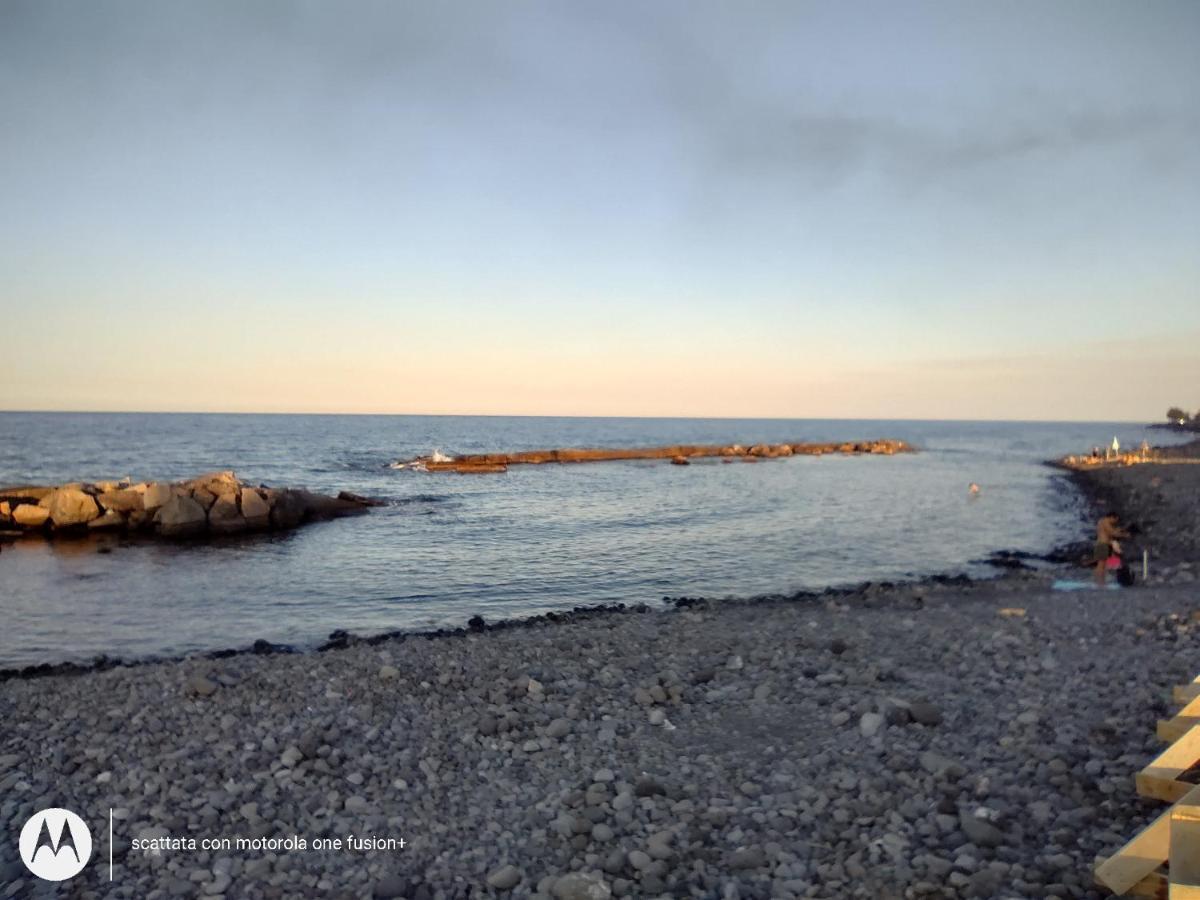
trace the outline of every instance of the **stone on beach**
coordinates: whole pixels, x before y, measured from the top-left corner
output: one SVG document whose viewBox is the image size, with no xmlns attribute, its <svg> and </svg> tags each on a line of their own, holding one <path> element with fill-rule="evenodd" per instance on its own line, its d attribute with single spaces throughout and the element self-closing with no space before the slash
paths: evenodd
<svg viewBox="0 0 1200 900">
<path fill-rule="evenodd" d="M 2 683 L 7 729 L 0 755 L 10 821 L 21 822 L 59 796 L 103 819 L 113 806 L 122 891 L 125 896 L 358 897 L 516 896 L 534 898 L 742 898 L 1101 897 L 1090 876 L 1095 856 L 1110 855 L 1157 813 L 1138 800 L 1132 775 L 1159 752 L 1152 725 L 1169 686 L 1194 675 L 1200 648 L 1194 584 L 1146 585 L 1113 597 L 1052 593 L 1046 575 L 1019 571 L 988 582 L 941 581 L 736 600 L 560 614 L 528 623 L 340 644 L 321 653 L 229 656 L 8 679 Z M 366 831 L 408 839 L 403 852 L 192 855 L 129 852 L 131 838 L 173 834 L 332 835 Z M 650 711 L 668 712 L 677 732 L 646 726 Z M 1178 556 L 1167 571 L 1190 576 L 1197 559 Z M 1000 618 L 997 608 L 1027 608 L 1024 619 Z M 0 876 L 29 878 L 15 860 Z M 864 740 L 860 726 L 867 716 L 879 731 Z"/>
<path fill-rule="evenodd" d="M 498 890 L 505 891 L 510 890 L 518 885 L 522 879 L 522 872 L 513 865 L 506 865 L 493 871 L 486 879 L 488 886 Z"/>
</svg>

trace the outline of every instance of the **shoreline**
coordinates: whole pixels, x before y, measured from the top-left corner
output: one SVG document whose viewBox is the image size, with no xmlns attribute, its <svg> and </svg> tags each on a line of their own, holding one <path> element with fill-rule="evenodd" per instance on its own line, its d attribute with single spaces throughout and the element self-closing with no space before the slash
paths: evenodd
<svg viewBox="0 0 1200 900">
<path fill-rule="evenodd" d="M 1117 592 L 1053 593 L 1045 573 L 1016 570 L 988 580 L 956 576 L 732 599 L 673 598 L 668 605 L 591 608 L 457 629 L 333 640 L 320 652 L 233 652 L 4 680 L 0 704 L 9 727 L 0 743 L 5 822 L 15 828 L 38 808 L 64 805 L 104 831 L 115 810 L 114 882 L 101 865 L 63 891 L 70 897 L 285 897 L 318 894 L 357 898 L 577 900 L 614 897 L 863 898 L 896 897 L 1103 897 L 1090 878 L 1094 856 L 1110 854 L 1161 810 L 1136 798 L 1132 775 L 1158 751 L 1153 734 L 1171 685 L 1190 679 L 1200 651 L 1200 627 L 1190 569 L 1179 568 L 1168 580 Z M 133 849 L 136 842 L 215 835 L 256 838 L 405 837 L 404 850 L 360 853 Z M 1151 503 L 1125 512 L 1154 542 L 1172 522 Z M 12 894 L 34 889 L 20 863 L 0 852 L 0 884 Z M 1180 477 L 1196 480 L 1200 469 L 1177 465 Z"/>
<path fill-rule="evenodd" d="M 854 582 L 812 590 L 714 598 L 679 598 L 664 596 L 659 602 L 641 601 L 579 606 L 525 616 L 488 620 L 473 614 L 464 625 L 434 628 L 430 630 L 398 629 L 363 635 L 337 628 L 320 640 L 304 646 L 272 642 L 260 637 L 247 645 L 176 654 L 129 658 L 103 654 L 86 661 L 67 660 L 0 668 L 0 682 L 66 675 L 81 675 L 114 669 L 206 659 L 215 660 L 244 655 L 312 654 L 359 644 L 372 645 L 421 638 L 432 640 L 482 632 L 538 627 L 549 624 L 561 624 L 602 615 L 670 611 L 697 603 L 743 605 L 765 602 L 803 603 L 832 598 L 850 598 L 873 591 L 928 587 L 950 584 L 961 586 L 982 585 L 1036 570 L 1027 564 L 1031 561 L 1062 565 L 1090 550 L 1090 540 L 1083 538 L 1058 545 L 1040 554 L 996 547 L 988 556 L 971 562 L 994 566 L 993 577 L 977 577 L 958 570 L 907 579 Z M 1044 464 L 1065 474 L 1086 507 L 1097 505 L 1091 481 L 1077 477 L 1081 473 L 1048 459 Z M 79 536 L 69 535 L 68 539 L 80 540 Z"/>
</svg>

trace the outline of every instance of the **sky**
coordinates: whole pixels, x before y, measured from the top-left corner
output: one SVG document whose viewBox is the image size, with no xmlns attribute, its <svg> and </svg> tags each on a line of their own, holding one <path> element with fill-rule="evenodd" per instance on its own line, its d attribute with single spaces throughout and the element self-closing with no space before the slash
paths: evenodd
<svg viewBox="0 0 1200 900">
<path fill-rule="evenodd" d="M 1200 3 L 1184 2 L 673 2 L 233 2 L 0 0 L 0 409 L 1121 420 L 1159 419 L 1169 405 L 1200 406 Z"/>
</svg>

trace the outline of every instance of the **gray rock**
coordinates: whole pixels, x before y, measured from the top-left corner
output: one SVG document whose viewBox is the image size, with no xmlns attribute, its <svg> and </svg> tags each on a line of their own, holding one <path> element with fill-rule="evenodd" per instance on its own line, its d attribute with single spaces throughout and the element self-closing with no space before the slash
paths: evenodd
<svg viewBox="0 0 1200 900">
<path fill-rule="evenodd" d="M 294 528 L 303 522 L 306 510 L 306 503 L 302 496 L 291 490 L 283 490 L 278 492 L 270 512 L 270 522 L 275 528 L 284 529 Z"/>
<path fill-rule="evenodd" d="M 608 900 L 612 895 L 611 889 L 605 880 L 598 874 L 580 872 L 566 875 L 557 879 L 554 883 L 551 895 L 558 900 Z"/>
<path fill-rule="evenodd" d="M 860 733 L 865 737 L 870 738 L 876 736 L 884 723 L 884 716 L 873 712 L 867 712 L 862 715 L 859 724 Z"/>
<path fill-rule="evenodd" d="M 375 883 L 372 889 L 372 897 L 378 900 L 397 900 L 405 897 L 409 892 L 408 882 L 397 874 L 392 873 L 384 876 Z"/>
<path fill-rule="evenodd" d="M 217 682 L 203 675 L 197 675 L 189 678 L 185 686 L 186 693 L 206 697 L 213 695 L 218 690 L 219 686 Z"/>
<path fill-rule="evenodd" d="M 1004 834 L 992 824 L 969 813 L 963 811 L 960 815 L 960 826 L 970 841 L 978 846 L 985 847 L 995 847 L 1004 842 Z"/>
<path fill-rule="evenodd" d="M 942 715 L 940 710 L 932 704 L 926 701 L 914 701 L 910 706 L 910 711 L 913 721 L 924 726 L 936 726 L 942 722 Z"/>
<path fill-rule="evenodd" d="M 963 777 L 966 773 L 966 769 L 961 763 L 932 751 L 925 751 L 919 757 L 920 766 L 928 772 L 937 777 L 953 781 Z"/>
<path fill-rule="evenodd" d="M 521 871 L 513 865 L 505 865 L 493 871 L 486 879 L 488 886 L 498 890 L 506 891 L 515 888 L 521 881 L 523 876 Z"/>
<path fill-rule="evenodd" d="M 239 503 L 241 514 L 249 528 L 259 528 L 266 527 L 269 523 L 270 507 L 257 490 L 250 488 L 242 488 L 239 494 Z"/>
<path fill-rule="evenodd" d="M 208 510 L 208 519 L 210 527 L 214 532 L 230 534 L 246 530 L 247 524 L 238 507 L 235 494 L 225 494 L 217 497 Z"/>
<path fill-rule="evenodd" d="M 731 870 L 745 870 L 761 868 L 766 864 L 766 856 L 760 847 L 744 847 L 735 850 L 730 854 L 728 865 Z"/>
<path fill-rule="evenodd" d="M 190 497 L 182 496 L 172 496 L 159 510 L 156 518 L 160 533 L 167 536 L 184 536 L 196 534 L 204 531 L 207 525 L 207 516 L 202 506 Z"/>
</svg>

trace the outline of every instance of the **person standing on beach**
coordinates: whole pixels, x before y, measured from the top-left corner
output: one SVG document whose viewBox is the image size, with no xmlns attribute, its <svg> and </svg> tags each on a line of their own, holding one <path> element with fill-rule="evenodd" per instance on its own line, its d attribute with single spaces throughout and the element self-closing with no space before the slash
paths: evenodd
<svg viewBox="0 0 1200 900">
<path fill-rule="evenodd" d="M 1094 546 L 1095 574 L 1095 581 L 1098 586 L 1104 586 L 1107 578 L 1107 562 L 1114 549 L 1114 545 L 1119 538 L 1125 538 L 1129 536 L 1127 531 L 1120 527 L 1118 516 L 1114 513 L 1109 512 L 1100 518 L 1097 527 L 1097 538 Z"/>
</svg>

